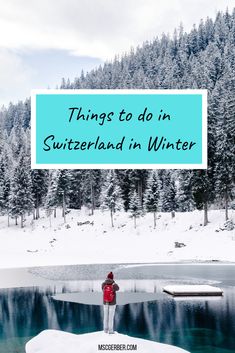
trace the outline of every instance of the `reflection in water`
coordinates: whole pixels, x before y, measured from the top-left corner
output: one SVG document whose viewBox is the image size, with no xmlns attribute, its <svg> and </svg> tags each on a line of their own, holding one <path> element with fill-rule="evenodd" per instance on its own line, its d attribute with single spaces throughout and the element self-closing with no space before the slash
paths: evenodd
<svg viewBox="0 0 235 353">
<path fill-rule="evenodd" d="M 179 346 L 193 352 L 202 353 L 218 352 L 222 353 L 224 348 L 226 352 L 235 352 L 235 292 L 227 289 L 226 294 L 226 299 L 215 301 L 207 301 L 207 298 L 203 301 L 191 300 L 179 301 L 169 298 L 159 301 L 140 304 L 133 304 L 119 308 L 118 326 L 120 332 L 130 334 L 136 336 Z"/>
<path fill-rule="evenodd" d="M 179 346 L 193 353 L 235 353 L 235 287 L 227 287 L 223 298 L 211 301 L 206 298 L 202 300 L 176 300 L 159 291 L 156 301 L 118 306 L 116 316 L 116 329 L 121 333 Z M 31 337 L 45 329 L 58 329 L 75 333 L 82 333 L 102 330 L 102 306 L 94 305 L 86 305 L 52 300 L 51 296 L 55 294 L 56 289 L 28 288 L 22 289 L 1 290 L 0 295 L 0 303 L 1 307 L 0 316 L 0 353 L 24 353 L 24 343 Z"/>
</svg>

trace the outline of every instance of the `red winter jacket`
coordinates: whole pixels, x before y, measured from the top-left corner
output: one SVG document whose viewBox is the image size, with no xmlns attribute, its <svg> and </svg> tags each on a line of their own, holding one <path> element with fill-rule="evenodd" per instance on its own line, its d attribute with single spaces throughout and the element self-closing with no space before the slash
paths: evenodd
<svg viewBox="0 0 235 353">
<path fill-rule="evenodd" d="M 116 305 L 116 291 L 120 290 L 119 289 L 119 286 L 116 284 L 114 280 L 110 279 L 107 278 L 102 284 L 102 290 L 104 290 L 105 285 L 109 285 L 111 284 L 113 285 L 114 297 L 113 301 L 109 303 L 105 303 L 103 299 L 103 304 Z"/>
</svg>

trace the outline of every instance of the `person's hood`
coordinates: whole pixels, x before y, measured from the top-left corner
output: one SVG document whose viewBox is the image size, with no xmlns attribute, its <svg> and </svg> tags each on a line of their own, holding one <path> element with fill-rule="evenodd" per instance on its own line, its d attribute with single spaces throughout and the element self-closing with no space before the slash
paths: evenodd
<svg viewBox="0 0 235 353">
<path fill-rule="evenodd" d="M 114 280 L 108 278 L 105 280 L 105 284 L 113 284 L 114 282 Z"/>
</svg>

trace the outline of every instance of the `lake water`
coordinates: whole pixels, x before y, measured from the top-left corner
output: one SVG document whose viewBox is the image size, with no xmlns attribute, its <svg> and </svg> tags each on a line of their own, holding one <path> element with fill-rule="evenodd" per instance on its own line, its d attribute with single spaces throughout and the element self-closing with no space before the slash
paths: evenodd
<svg viewBox="0 0 235 353">
<path fill-rule="evenodd" d="M 235 265 L 206 264 L 202 265 L 177 265 L 157 265 L 152 266 L 132 266 L 128 267 L 115 265 L 109 266 L 79 266 L 39 268 L 32 271 L 39 279 L 40 286 L 31 287 L 3 289 L 0 290 L 0 353 L 23 353 L 25 342 L 44 329 L 58 329 L 75 333 L 84 333 L 102 330 L 102 305 L 97 305 L 96 299 L 101 280 L 110 268 L 114 269 L 117 280 L 128 300 L 138 297 L 138 302 L 119 306 L 117 308 L 115 320 L 115 329 L 120 333 L 179 346 L 193 353 L 235 353 Z M 175 299 L 162 292 L 162 286 L 173 283 L 177 284 L 188 283 L 192 284 L 207 283 L 217 285 L 225 290 L 222 298 L 185 298 Z M 68 302 L 67 293 L 79 292 L 78 299 L 84 304 Z M 94 293 L 94 303 L 88 304 L 83 300 L 88 292 L 91 300 Z M 47 277 L 46 283 L 42 287 L 41 277 Z M 62 300 L 52 299 L 54 295 Z"/>
</svg>

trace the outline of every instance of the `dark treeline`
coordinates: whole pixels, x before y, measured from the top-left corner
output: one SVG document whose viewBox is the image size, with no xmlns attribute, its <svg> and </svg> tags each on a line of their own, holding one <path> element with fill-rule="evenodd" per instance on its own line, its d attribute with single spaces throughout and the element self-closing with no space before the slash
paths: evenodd
<svg viewBox="0 0 235 353">
<path fill-rule="evenodd" d="M 231 13 L 218 13 L 215 20 L 208 18 L 200 23 L 198 27 L 194 26 L 190 33 L 185 33 L 182 26 L 171 37 L 165 34 L 121 57 L 117 57 L 85 75 L 83 73 L 71 83 L 62 78 L 61 88 L 84 89 L 118 89 L 122 88 L 151 89 L 173 89 L 202 88 L 208 90 L 208 169 L 191 171 L 181 170 L 161 170 L 157 171 L 137 170 L 57 170 L 51 171 L 30 169 L 30 100 L 16 104 L 10 103 L 8 108 L 3 108 L 0 113 L 0 211 L 17 221 L 20 216 L 22 226 L 26 214 L 33 213 L 35 218 L 40 217 L 39 208 L 45 208 L 48 215 L 56 214 L 56 209 L 61 206 L 65 217 L 67 208 L 79 209 L 84 205 L 90 207 L 92 214 L 96 208 L 102 207 L 110 210 L 113 225 L 113 213 L 121 208 L 132 213 L 134 220 L 143 210 L 154 213 L 154 226 L 156 222 L 156 212 L 171 212 L 173 217 L 175 211 L 190 211 L 196 209 L 204 209 L 204 225 L 208 224 L 208 206 L 216 204 L 225 209 L 225 218 L 228 219 L 228 209 L 234 197 L 235 162 L 235 10 Z"/>
</svg>

